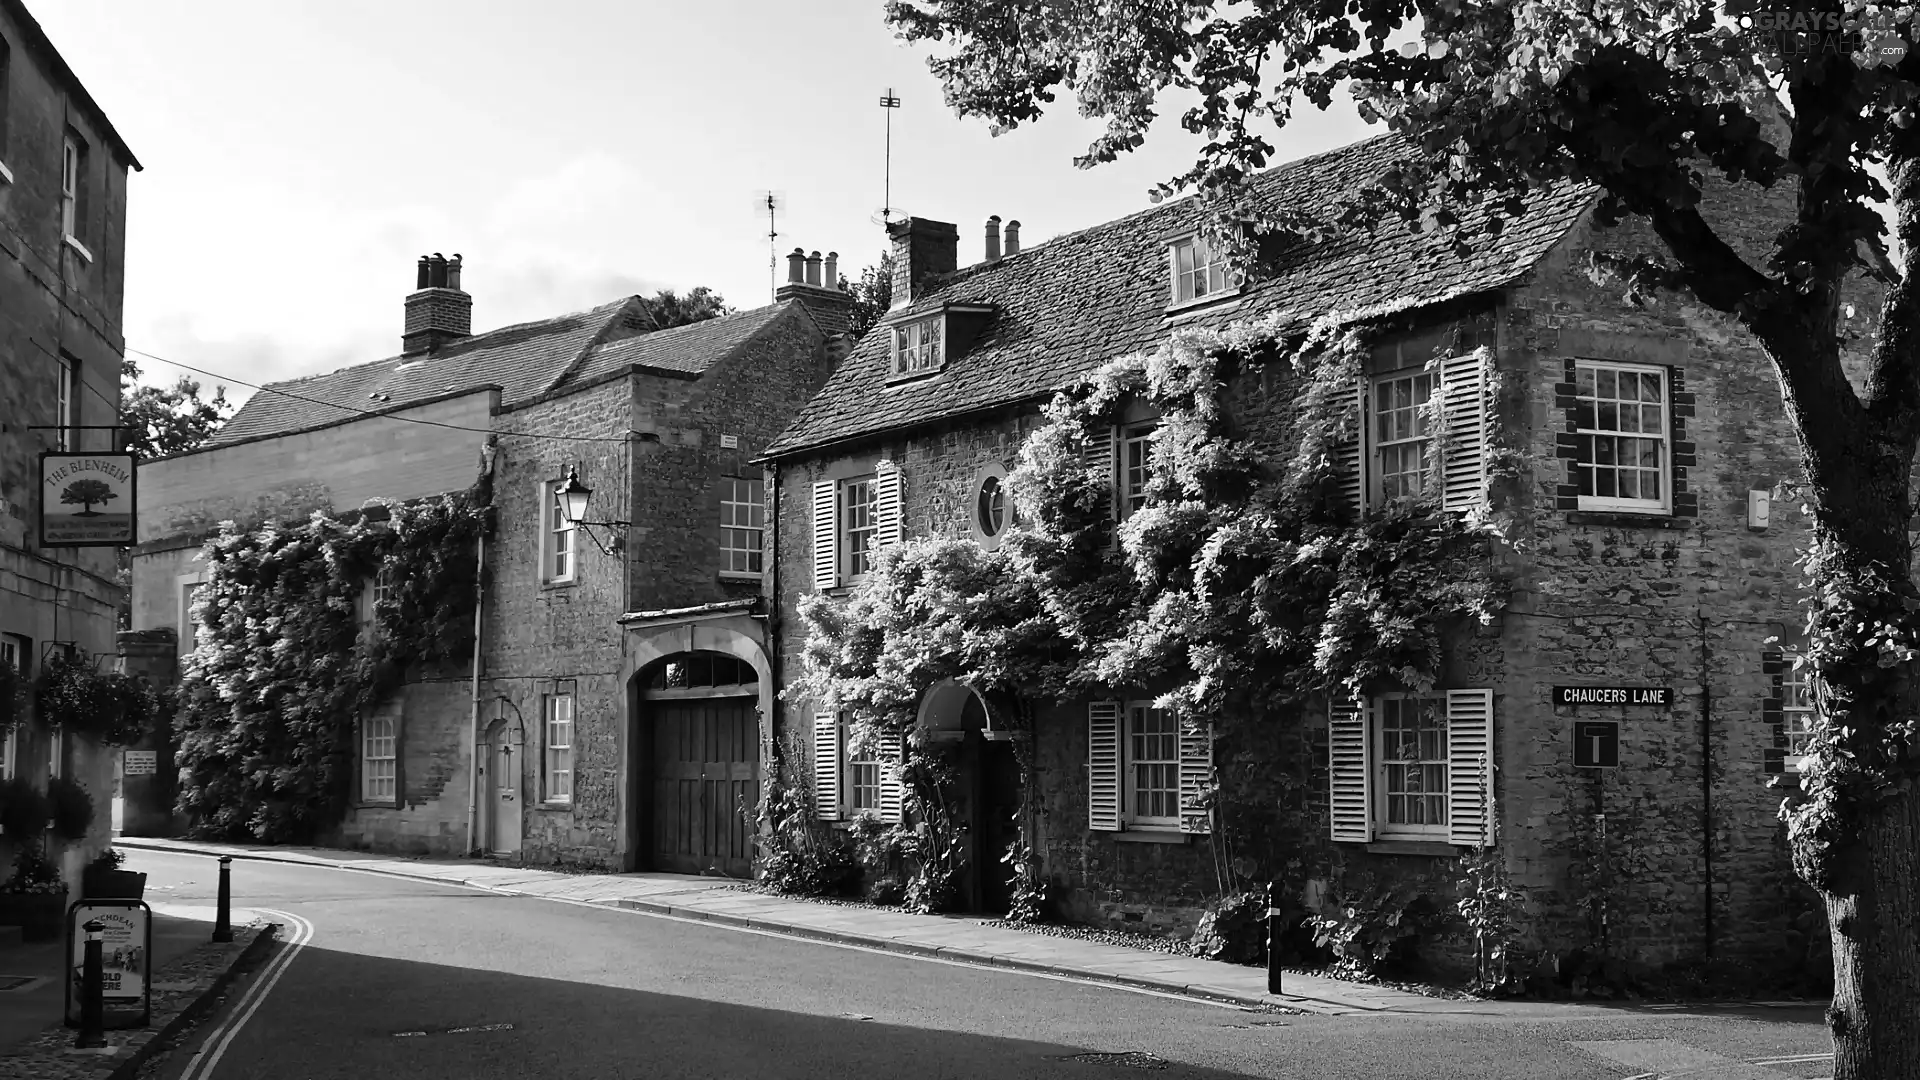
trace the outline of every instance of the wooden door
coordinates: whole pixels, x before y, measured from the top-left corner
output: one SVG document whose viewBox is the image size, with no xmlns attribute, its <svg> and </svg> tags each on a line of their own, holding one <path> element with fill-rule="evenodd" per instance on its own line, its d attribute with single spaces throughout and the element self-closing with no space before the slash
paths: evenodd
<svg viewBox="0 0 1920 1080">
<path fill-rule="evenodd" d="M 699 874 L 715 873 L 744 878 L 751 874 L 751 826 L 746 817 L 758 798 L 757 781 L 759 730 L 753 696 L 652 699 L 645 703 L 653 732 L 652 777 L 653 868 L 664 871 Z"/>
<path fill-rule="evenodd" d="M 502 724 L 492 733 L 488 743 L 489 851 L 502 855 L 517 855 L 521 849 L 522 829 L 522 815 L 519 778 L 523 767 L 517 747 L 511 744 L 507 727 Z"/>
</svg>

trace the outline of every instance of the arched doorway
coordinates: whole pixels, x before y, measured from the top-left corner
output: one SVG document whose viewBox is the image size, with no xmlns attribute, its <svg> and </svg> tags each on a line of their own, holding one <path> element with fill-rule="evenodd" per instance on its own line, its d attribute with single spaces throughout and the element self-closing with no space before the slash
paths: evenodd
<svg viewBox="0 0 1920 1080">
<path fill-rule="evenodd" d="M 515 856 L 522 849 L 522 829 L 521 776 L 524 770 L 520 757 L 524 746 L 524 733 L 519 724 L 502 718 L 490 725 L 482 750 L 483 756 L 485 849 L 494 855 Z"/>
<path fill-rule="evenodd" d="M 922 742 L 930 747 L 946 747 L 957 766 L 958 775 L 953 795 L 956 818 L 968 829 L 966 840 L 967 865 L 960 878 L 962 901 L 970 912 L 1005 914 L 1011 902 L 1010 870 L 1002 860 L 1009 846 L 1019 835 L 1018 813 L 1022 804 L 1022 774 L 1003 717 L 1000 724 L 981 695 L 961 682 L 949 681 L 933 685 L 923 694 L 918 714 Z"/>
<path fill-rule="evenodd" d="M 673 654 L 650 665 L 635 677 L 640 705 L 635 742 L 638 752 L 637 771 L 641 779 L 634 835 L 640 839 L 646 867 L 661 871 L 746 878 L 751 875 L 753 825 L 747 818 L 758 798 L 760 731 L 758 675 L 751 664 L 728 653 L 698 651 Z"/>
</svg>

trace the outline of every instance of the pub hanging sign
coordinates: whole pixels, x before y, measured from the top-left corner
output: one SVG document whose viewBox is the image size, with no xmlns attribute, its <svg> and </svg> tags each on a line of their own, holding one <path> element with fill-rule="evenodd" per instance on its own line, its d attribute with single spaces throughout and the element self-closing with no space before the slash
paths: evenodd
<svg viewBox="0 0 1920 1080">
<path fill-rule="evenodd" d="M 135 543 L 136 461 L 132 453 L 82 452 L 43 452 L 40 456 L 40 546 L 51 547 L 128 546 Z"/>
<path fill-rule="evenodd" d="M 1673 704 L 1673 688 L 1664 686 L 1554 686 L 1552 699 L 1555 706 L 1637 706 L 1671 708 Z"/>
</svg>

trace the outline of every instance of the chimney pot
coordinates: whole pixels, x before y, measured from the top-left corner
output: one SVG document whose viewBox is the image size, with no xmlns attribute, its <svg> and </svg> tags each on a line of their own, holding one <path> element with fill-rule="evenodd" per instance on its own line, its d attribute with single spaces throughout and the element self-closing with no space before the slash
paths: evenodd
<svg viewBox="0 0 1920 1080">
<path fill-rule="evenodd" d="M 461 276 L 462 256 L 457 252 L 450 259 L 448 265 L 448 288 L 454 290 L 461 290 Z"/>
<path fill-rule="evenodd" d="M 803 248 L 797 247 L 787 256 L 789 264 L 789 283 L 796 284 L 804 283 L 804 269 L 805 253 Z"/>
<path fill-rule="evenodd" d="M 830 290 L 838 291 L 840 278 L 837 264 L 838 258 L 837 252 L 829 251 L 825 258 L 823 287 Z"/>
<path fill-rule="evenodd" d="M 418 258 L 417 269 L 417 278 L 416 289 L 424 289 L 428 287 L 429 271 L 429 258 L 424 255 Z"/>
<path fill-rule="evenodd" d="M 822 254 L 815 249 L 806 259 L 806 284 L 816 287 L 821 286 Z"/>
<path fill-rule="evenodd" d="M 996 214 L 988 217 L 985 224 L 985 261 L 990 262 L 998 261 L 1001 257 L 1000 217 Z"/>
<path fill-rule="evenodd" d="M 1021 224 L 1017 219 L 1006 222 L 1004 238 L 1004 255 L 1009 256 L 1017 254 L 1020 249 L 1020 232 Z"/>
</svg>

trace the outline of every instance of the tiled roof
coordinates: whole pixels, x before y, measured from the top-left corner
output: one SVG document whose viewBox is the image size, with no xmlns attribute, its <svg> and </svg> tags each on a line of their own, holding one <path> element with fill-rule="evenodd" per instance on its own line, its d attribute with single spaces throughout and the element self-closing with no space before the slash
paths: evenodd
<svg viewBox="0 0 1920 1080">
<path fill-rule="evenodd" d="M 1165 237 L 1198 221 L 1198 202 L 1189 198 L 1039 244 L 1014 256 L 961 270 L 896 317 L 947 303 L 992 305 L 995 310 L 981 336 L 934 377 L 889 387 L 890 334 L 870 332 L 767 453 L 779 455 L 1041 396 L 1112 359 L 1153 345 L 1170 331 L 1166 308 L 1170 286 Z M 1303 327 L 1327 312 L 1393 305 L 1419 306 L 1505 285 L 1525 274 L 1576 222 L 1594 198 L 1588 189 L 1568 187 L 1536 200 L 1529 212 L 1462 259 L 1433 233 L 1416 234 L 1391 221 L 1371 233 L 1359 230 L 1287 253 L 1277 274 L 1253 282 L 1240 298 L 1182 319 L 1179 326 L 1212 325 L 1271 312 L 1290 313 Z M 1400 144 L 1388 135 L 1276 167 L 1255 180 L 1259 192 L 1281 207 L 1326 207 L 1381 175 L 1391 165 Z"/>
<path fill-rule="evenodd" d="M 560 379 L 559 387 L 583 382 L 633 364 L 697 375 L 756 335 L 792 304 L 774 305 L 648 334 L 648 320 L 631 297 L 583 312 L 508 327 L 454 341 L 427 355 L 401 356 L 263 387 L 225 424 L 210 446 L 337 423 L 357 413 L 392 409 L 403 404 L 490 385 L 502 387 L 501 404 L 512 405 L 545 393 Z"/>
</svg>

